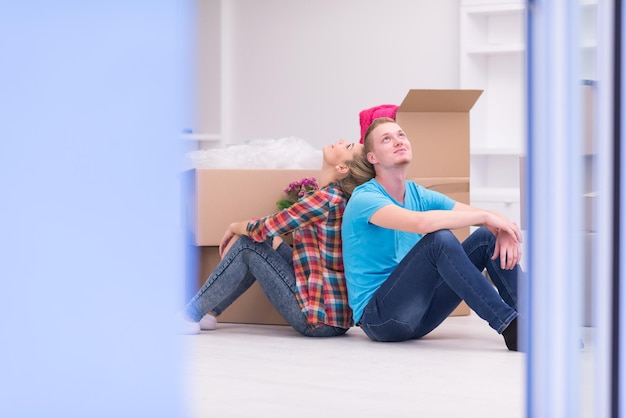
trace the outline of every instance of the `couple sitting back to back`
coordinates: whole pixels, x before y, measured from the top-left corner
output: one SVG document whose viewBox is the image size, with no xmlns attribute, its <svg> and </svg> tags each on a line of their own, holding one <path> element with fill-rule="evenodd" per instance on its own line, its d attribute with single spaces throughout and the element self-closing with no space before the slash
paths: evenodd
<svg viewBox="0 0 626 418">
<path fill-rule="evenodd" d="M 363 145 L 342 140 L 324 147 L 319 189 L 308 193 L 292 206 L 264 218 L 232 223 L 220 243 L 221 261 L 202 287 L 181 312 L 182 332 L 191 334 L 216 327 L 214 315 L 218 315 L 257 280 L 270 301 L 280 314 L 296 331 L 305 336 L 324 337 L 343 335 L 354 324 L 360 326 L 368 337 L 375 341 L 401 341 L 420 338 L 436 328 L 463 300 L 498 333 L 502 334 L 509 350 L 517 351 L 517 280 L 521 272 L 519 265 L 521 233 L 517 225 L 499 214 L 457 202 L 438 192 L 426 189 L 405 178 L 412 157 L 411 144 L 401 127 L 392 118 L 378 118 L 371 123 L 364 136 Z M 467 226 L 481 226 L 461 244 L 449 230 Z M 279 236 L 293 232 L 293 247 L 282 241 Z M 493 285 L 481 274 L 486 268 Z"/>
</svg>

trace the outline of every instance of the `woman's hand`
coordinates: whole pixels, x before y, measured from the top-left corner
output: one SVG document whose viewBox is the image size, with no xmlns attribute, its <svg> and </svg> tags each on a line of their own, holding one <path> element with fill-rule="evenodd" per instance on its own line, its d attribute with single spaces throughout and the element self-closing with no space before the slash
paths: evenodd
<svg viewBox="0 0 626 418">
<path fill-rule="evenodd" d="M 278 248 L 284 240 L 279 236 L 274 236 L 272 240 L 272 247 L 274 250 L 278 249 Z"/>
<path fill-rule="evenodd" d="M 240 222 L 235 222 L 230 224 L 221 241 L 219 247 L 219 251 L 220 257 L 223 257 L 228 251 L 232 245 L 238 238 L 240 236 L 247 234 L 247 229 L 248 221 L 242 221 Z"/>
<path fill-rule="evenodd" d="M 223 257 L 227 252 L 227 251 L 234 242 L 238 236 L 238 235 L 233 233 L 230 229 L 227 229 L 219 244 L 219 252 L 220 258 L 224 258 Z"/>
</svg>

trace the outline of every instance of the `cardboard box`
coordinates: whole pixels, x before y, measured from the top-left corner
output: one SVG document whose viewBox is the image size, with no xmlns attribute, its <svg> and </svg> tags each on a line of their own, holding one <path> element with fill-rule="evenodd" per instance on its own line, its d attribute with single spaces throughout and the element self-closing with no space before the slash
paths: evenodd
<svg viewBox="0 0 626 418">
<path fill-rule="evenodd" d="M 320 170 L 306 169 L 194 169 L 185 174 L 185 187 L 192 199 L 187 204 L 187 217 L 190 221 L 189 229 L 195 238 L 195 244 L 199 246 L 197 276 L 194 286 L 196 292 L 200 288 L 220 261 L 218 246 L 227 228 L 230 223 L 268 215 L 277 211 L 276 202 L 285 197 L 284 189 L 292 182 L 307 177 L 319 177 Z M 254 283 L 248 290 L 220 315 L 219 322 L 277 325 L 288 325 L 266 297 L 258 283 Z"/>
<path fill-rule="evenodd" d="M 470 182 L 469 177 L 438 177 L 434 178 L 413 178 L 412 180 L 418 184 L 428 189 L 434 190 L 444 194 L 456 201 L 465 204 L 469 204 L 470 196 L 469 187 L 470 189 Z M 470 232 L 470 227 L 467 227 L 458 229 L 452 231 L 461 242 L 468 237 Z"/>
<path fill-rule="evenodd" d="M 408 171 L 408 178 L 419 177 L 423 178 L 462 177 L 470 177 L 470 129 L 469 112 L 481 94 L 483 90 L 410 90 L 396 112 L 396 120 L 403 129 L 412 143 L 413 159 Z"/>
<path fill-rule="evenodd" d="M 266 169 L 195 169 L 195 203 L 192 207 L 196 212 L 190 215 L 195 221 L 196 246 L 218 246 L 230 223 L 269 215 L 277 211 L 276 202 L 286 197 L 284 190 L 290 183 L 306 177 L 319 177 L 320 170 L 290 169 L 278 170 Z"/>
<path fill-rule="evenodd" d="M 230 223 L 265 216 L 277 211 L 276 202 L 286 197 L 284 190 L 292 182 L 307 177 L 319 178 L 320 171 L 311 169 L 196 169 L 189 173 L 192 177 L 187 179 L 189 183 L 188 188 L 193 193 L 193 202 L 189 207 L 188 217 L 193 220 L 191 228 L 195 236 L 195 243 L 199 248 L 196 290 L 200 288 L 220 261 L 218 246 L 227 228 Z M 269 301 L 258 283 L 254 284 L 218 317 L 220 322 L 243 323 L 275 325 L 288 325 Z"/>
</svg>

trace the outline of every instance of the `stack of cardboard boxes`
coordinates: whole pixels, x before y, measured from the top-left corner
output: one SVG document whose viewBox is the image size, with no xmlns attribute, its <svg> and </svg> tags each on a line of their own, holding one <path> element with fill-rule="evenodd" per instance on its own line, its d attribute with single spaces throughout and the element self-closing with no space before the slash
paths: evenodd
<svg viewBox="0 0 626 418">
<path fill-rule="evenodd" d="M 411 140 L 414 158 L 408 172 L 408 177 L 425 187 L 442 192 L 457 201 L 469 204 L 469 111 L 483 91 L 477 90 L 410 90 L 397 110 L 396 119 Z M 231 222 L 264 216 L 276 211 L 276 202 L 284 196 L 283 190 L 290 183 L 305 177 L 318 177 L 319 170 L 201 169 L 196 169 L 195 173 L 194 202 L 194 226 L 199 263 L 196 289 L 200 287 L 219 261 L 218 245 L 226 229 Z M 287 324 L 267 300 L 259 285 L 256 283 L 219 316 L 219 322 L 266 324 Z M 469 315 L 469 308 L 463 302 L 452 315 Z M 469 233 L 469 227 L 453 232 L 462 241 Z"/>
</svg>

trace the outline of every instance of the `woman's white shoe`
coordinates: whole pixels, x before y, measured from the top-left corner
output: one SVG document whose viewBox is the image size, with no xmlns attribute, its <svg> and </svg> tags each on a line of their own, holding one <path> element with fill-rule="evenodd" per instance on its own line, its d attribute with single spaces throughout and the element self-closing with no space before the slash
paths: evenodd
<svg viewBox="0 0 626 418">
<path fill-rule="evenodd" d="M 217 327 L 217 320 L 214 316 L 210 314 L 206 314 L 200 321 L 199 323 L 201 331 L 202 330 L 215 330 Z"/>
</svg>

